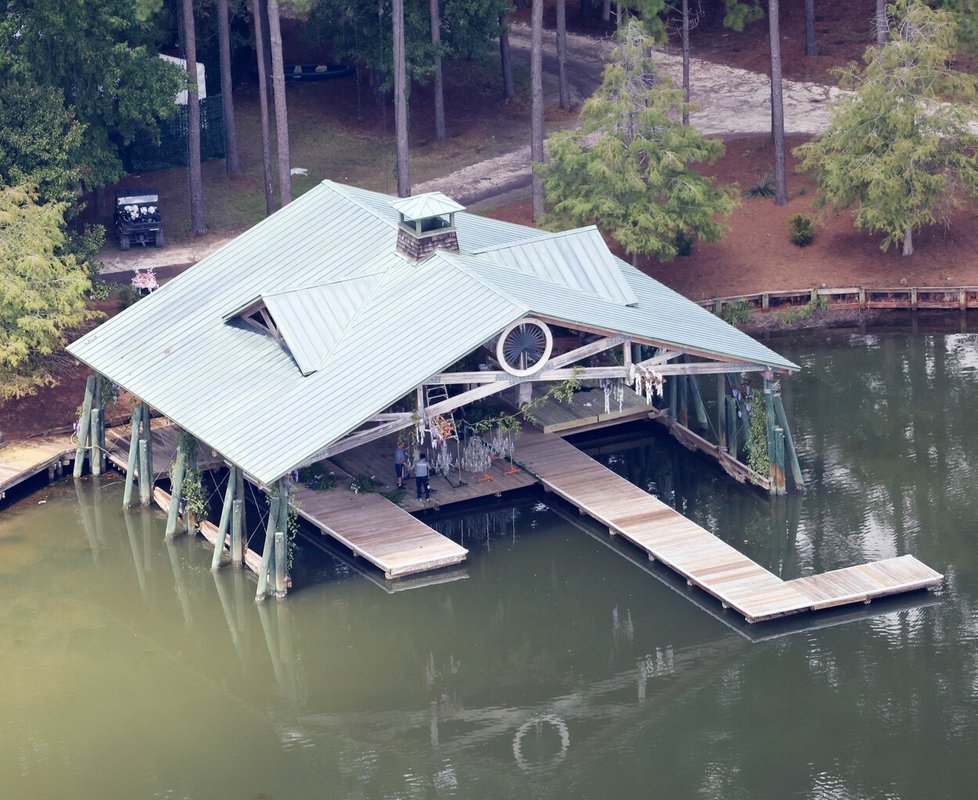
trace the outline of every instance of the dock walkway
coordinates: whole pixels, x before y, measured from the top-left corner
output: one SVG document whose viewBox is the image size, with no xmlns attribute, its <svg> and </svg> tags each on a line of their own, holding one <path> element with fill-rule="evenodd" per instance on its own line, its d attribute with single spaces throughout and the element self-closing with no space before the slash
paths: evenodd
<svg viewBox="0 0 978 800">
<path fill-rule="evenodd" d="M 516 459 L 545 486 L 608 528 L 611 535 L 620 535 L 665 565 L 740 614 L 751 623 L 807 611 L 813 611 L 938 586 L 943 576 L 909 555 L 785 581 L 754 562 L 729 545 L 555 435 L 525 432 L 521 439 Z"/>
<path fill-rule="evenodd" d="M 297 483 L 294 488 L 300 516 L 382 570 L 387 578 L 397 578 L 461 563 L 468 553 L 466 549 L 433 529 L 394 503 L 375 493 L 356 493 L 339 486 L 327 491 L 315 491 Z M 334 463 L 330 466 L 342 483 L 348 483 L 351 477 Z"/>
<path fill-rule="evenodd" d="M 7 442 L 0 450 L 0 500 L 11 489 L 26 480 L 46 470 L 51 478 L 60 475 L 64 467 L 74 460 L 75 447 L 71 442 L 68 434 L 57 436 L 47 436 Z"/>
</svg>

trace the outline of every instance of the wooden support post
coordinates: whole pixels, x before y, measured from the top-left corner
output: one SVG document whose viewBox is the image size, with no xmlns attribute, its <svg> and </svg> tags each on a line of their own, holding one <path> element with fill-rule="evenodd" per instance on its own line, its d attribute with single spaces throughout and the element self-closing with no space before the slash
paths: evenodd
<svg viewBox="0 0 978 800">
<path fill-rule="evenodd" d="M 141 437 L 146 443 L 146 468 L 147 496 L 151 498 L 155 478 L 153 458 L 153 440 L 151 424 L 151 411 L 148 404 L 142 403 L 142 432 Z M 150 501 L 144 499 L 143 504 L 148 506 Z M 140 477 L 141 487 L 142 493 L 142 477 Z"/>
<path fill-rule="evenodd" d="M 775 467 L 775 418 L 771 383 L 766 377 L 763 382 L 763 402 L 764 402 L 768 453 L 770 486 L 769 491 L 772 495 L 776 493 Z"/>
<path fill-rule="evenodd" d="M 731 396 L 726 396 L 727 418 L 727 443 L 728 453 L 736 460 L 738 456 L 738 441 L 739 421 L 737 415 L 737 406 L 735 398 Z"/>
<path fill-rule="evenodd" d="M 168 512 L 165 534 L 165 539 L 171 539 L 175 536 L 183 481 L 186 465 L 186 450 L 182 443 L 178 447 L 174 464 L 171 491 L 171 502 Z"/>
<path fill-rule="evenodd" d="M 90 468 L 93 476 L 99 476 L 103 473 L 104 455 L 104 449 L 100 440 L 100 432 L 102 428 L 102 409 L 97 405 L 91 410 L 90 447 Z"/>
<path fill-rule="evenodd" d="M 90 429 L 91 411 L 96 389 L 96 375 L 89 375 L 87 380 L 82 409 L 79 419 L 77 435 L 78 439 L 73 472 L 75 479 L 82 476 Z"/>
<path fill-rule="evenodd" d="M 266 594 L 270 569 L 273 555 L 275 529 L 279 514 L 280 497 L 271 497 L 269 511 L 266 526 L 266 530 L 261 562 L 258 575 L 258 585 L 256 593 L 256 601 L 262 601 Z"/>
<path fill-rule="evenodd" d="M 139 432 L 142 409 L 142 405 L 137 405 L 133 411 L 132 417 L 130 443 L 126 469 L 123 503 L 124 510 L 131 506 L 134 481 L 137 468 L 137 463 L 139 452 Z"/>
<path fill-rule="evenodd" d="M 211 570 L 218 570 L 221 564 L 225 543 L 230 525 L 234 499 L 234 489 L 236 481 L 235 471 L 236 467 L 232 466 L 228 476 L 216 541 L 211 566 Z"/>
<path fill-rule="evenodd" d="M 244 565 L 245 534 L 247 530 L 245 499 L 245 481 L 243 471 L 237 468 L 236 472 L 235 505 L 232 518 L 232 536 L 231 557 L 233 566 L 240 568 Z"/>
<path fill-rule="evenodd" d="M 774 408 L 778 425 L 783 429 L 785 438 L 785 448 L 787 456 L 787 464 L 790 468 L 795 489 L 799 491 L 804 491 L 804 480 L 792 435 L 786 416 L 780 392 L 775 391 L 773 395 Z"/>
<path fill-rule="evenodd" d="M 140 501 L 143 506 L 149 506 L 152 499 L 152 478 L 149 467 L 149 460 L 147 442 L 141 437 L 138 444 L 139 450 L 139 479 Z"/>
<path fill-rule="evenodd" d="M 786 494 L 785 471 L 785 434 L 783 429 L 779 426 L 774 426 L 774 458 L 772 464 L 771 476 L 773 493 L 780 495 Z"/>
<path fill-rule="evenodd" d="M 283 597 L 287 594 L 286 581 L 287 559 L 287 537 L 285 532 L 281 531 L 276 531 L 274 537 L 274 548 L 275 552 L 274 561 L 275 580 L 274 581 L 274 593 L 276 597 Z"/>
<path fill-rule="evenodd" d="M 685 375 L 677 376 L 679 381 L 678 390 L 679 397 L 678 400 L 678 420 L 681 425 L 688 428 L 689 424 L 688 415 L 688 385 L 689 377 Z"/>
<path fill-rule="evenodd" d="M 701 430 L 707 431 L 708 427 L 708 418 L 698 383 L 698 379 L 696 375 L 687 376 L 693 399 L 693 405 L 696 416 L 697 422 Z"/>
<path fill-rule="evenodd" d="M 235 499 L 233 502 L 232 512 L 231 543 L 230 553 L 232 566 L 239 569 L 243 567 L 244 561 L 244 554 L 242 530 L 242 523 L 244 514 L 243 499 Z"/>
<path fill-rule="evenodd" d="M 726 451 L 728 447 L 727 416 L 727 401 L 728 397 L 726 389 L 726 383 L 724 375 L 717 375 L 717 412 L 718 416 L 717 421 L 718 445 L 722 451 Z"/>
<path fill-rule="evenodd" d="M 672 421 L 678 420 L 678 383 L 681 379 L 681 376 L 672 376 L 668 379 L 669 393 L 669 416 Z"/>
</svg>

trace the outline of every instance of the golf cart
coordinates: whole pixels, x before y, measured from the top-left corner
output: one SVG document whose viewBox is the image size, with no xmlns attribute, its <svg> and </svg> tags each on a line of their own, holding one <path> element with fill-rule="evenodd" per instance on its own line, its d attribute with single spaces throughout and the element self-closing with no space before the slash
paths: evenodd
<svg viewBox="0 0 978 800">
<path fill-rule="evenodd" d="M 120 248 L 127 251 L 132 244 L 163 246 L 164 242 L 158 195 L 155 189 L 140 189 L 120 190 L 116 192 L 114 222 Z"/>
</svg>

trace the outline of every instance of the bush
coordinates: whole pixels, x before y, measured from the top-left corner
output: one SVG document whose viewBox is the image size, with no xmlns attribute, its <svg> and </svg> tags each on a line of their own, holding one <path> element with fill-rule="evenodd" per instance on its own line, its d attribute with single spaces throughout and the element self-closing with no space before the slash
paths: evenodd
<svg viewBox="0 0 978 800">
<path fill-rule="evenodd" d="M 799 247 L 807 246 L 813 240 L 813 222 L 811 218 L 800 214 L 795 214 L 787 222 L 787 226 L 792 242 Z"/>
<path fill-rule="evenodd" d="M 746 300 L 739 300 L 735 302 L 727 305 L 723 309 L 721 316 L 727 323 L 734 325 L 748 322 L 751 318 L 754 310 Z"/>
<path fill-rule="evenodd" d="M 366 474 L 361 473 L 353 478 L 350 485 L 350 490 L 357 494 L 374 492 L 376 488 L 376 481 L 374 477 Z"/>
<path fill-rule="evenodd" d="M 300 482 L 308 488 L 319 491 L 331 489 L 336 483 L 336 475 L 324 467 L 322 461 L 312 465 L 300 468 L 298 477 Z"/>
<path fill-rule="evenodd" d="M 744 192 L 745 196 L 749 198 L 774 197 L 776 193 L 774 178 L 773 174 L 769 174 L 758 180 L 749 188 Z"/>
</svg>

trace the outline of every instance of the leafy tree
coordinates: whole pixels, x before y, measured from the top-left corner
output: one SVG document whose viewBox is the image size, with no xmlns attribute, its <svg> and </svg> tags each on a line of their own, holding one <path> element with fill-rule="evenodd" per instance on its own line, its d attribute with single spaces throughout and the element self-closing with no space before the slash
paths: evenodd
<svg viewBox="0 0 978 800">
<path fill-rule="evenodd" d="M 910 5 L 902 18 L 891 25 L 888 44 L 866 50 L 864 71 L 851 64 L 842 71 L 842 85 L 854 91 L 838 99 L 829 129 L 817 140 L 797 148 L 801 169 L 813 170 L 820 189 L 815 201 L 841 208 L 858 206 L 854 224 L 860 228 L 885 234 L 881 248 L 902 243 L 904 256 L 913 253 L 913 229 L 941 220 L 946 210 L 960 203 L 964 194 L 978 196 L 978 165 L 975 158 L 978 140 L 968 127 L 974 115 L 974 107 L 958 101 L 972 101 L 976 92 L 975 77 L 949 67 L 956 48 L 954 21 L 947 12 L 933 10 L 923 5 Z"/>
<path fill-rule="evenodd" d="M 156 54 L 164 33 L 160 24 L 162 4 L 151 0 L 4 0 L 0 19 L 0 94 L 18 93 L 24 85 L 60 89 L 65 104 L 83 126 L 81 146 L 73 151 L 74 168 L 82 182 L 90 188 L 108 184 L 123 175 L 120 149 L 140 135 L 159 136 L 158 121 L 175 113 L 174 96 L 185 82 L 178 68 L 162 61 Z"/>
<path fill-rule="evenodd" d="M 383 93 L 392 88 L 394 71 L 392 55 L 392 3 L 373 0 L 316 0 L 303 34 L 316 41 L 329 42 L 333 58 L 353 61 L 371 74 L 377 89 Z M 440 36 L 439 52 L 444 59 L 476 57 L 490 52 L 500 34 L 500 17 L 509 11 L 509 4 L 504 0 L 442 0 L 440 11 Z M 405 3 L 404 12 L 405 57 L 408 82 L 426 83 L 434 76 L 434 49 L 432 43 L 430 9 L 428 3 Z"/>
<path fill-rule="evenodd" d="M 66 238 L 64 220 L 67 202 L 38 203 L 34 192 L 24 188 L 0 186 L 0 400 L 32 393 L 38 385 L 55 383 L 42 360 L 62 343 L 64 331 L 82 322 L 86 318 L 85 295 L 90 285 L 85 269 L 74 255 L 65 254 Z"/>
<path fill-rule="evenodd" d="M 734 209 L 736 196 L 732 187 L 719 187 L 687 166 L 694 162 L 711 162 L 723 154 L 723 144 L 681 124 L 682 91 L 656 69 L 656 62 L 650 53 L 650 41 L 635 21 L 629 21 L 619 30 L 617 45 L 598 91 L 583 105 L 580 131 L 560 132 L 549 139 L 549 159 L 543 170 L 545 191 L 551 211 L 546 221 L 549 225 L 596 224 L 631 253 L 653 254 L 663 260 L 672 259 L 691 239 L 718 240 L 726 227 L 722 219 Z"/>
<path fill-rule="evenodd" d="M 66 108 L 61 90 L 56 88 L 28 84 L 9 91 L 0 88 L 0 184 L 7 185 L 31 184 L 36 187 L 40 201 L 71 199 L 81 178 L 77 166 L 83 138 L 83 129 L 70 109 Z"/>
</svg>

